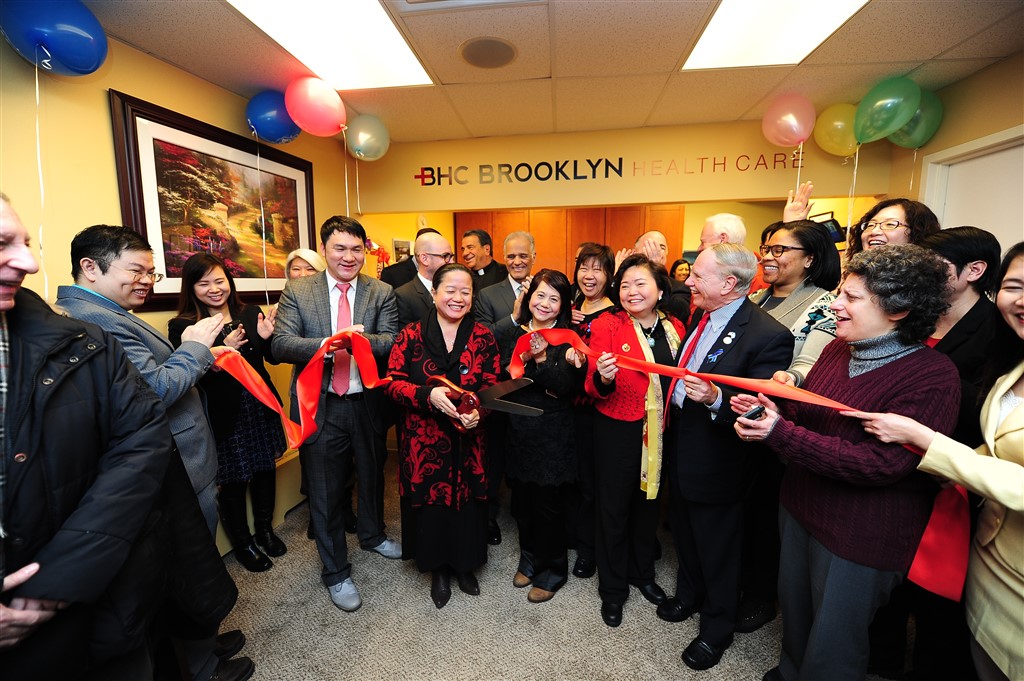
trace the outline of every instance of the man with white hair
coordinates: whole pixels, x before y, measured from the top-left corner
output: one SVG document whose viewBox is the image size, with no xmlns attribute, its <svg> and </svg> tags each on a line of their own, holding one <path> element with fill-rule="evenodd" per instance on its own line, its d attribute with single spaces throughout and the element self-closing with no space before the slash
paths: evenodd
<svg viewBox="0 0 1024 681">
<path fill-rule="evenodd" d="M 700 611 L 699 635 L 683 651 L 683 663 L 697 671 L 714 667 L 732 642 L 739 597 L 743 499 L 750 482 L 750 457 L 759 454 L 729 430 L 737 415 L 729 408 L 729 400 L 738 390 L 690 376 L 673 382 L 668 393 L 671 412 L 666 440 L 664 469 L 671 488 L 670 507 L 673 535 L 679 562 L 676 595 L 658 606 L 657 615 L 668 622 L 680 622 Z M 746 294 L 758 264 L 752 252 L 737 244 L 712 244 L 698 255 L 687 281 L 699 311 L 680 352 L 679 366 L 694 372 L 765 379 L 790 365 L 795 341 L 791 332 L 749 300 Z"/>
<path fill-rule="evenodd" d="M 455 256 L 447 239 L 435 232 L 426 232 L 417 237 L 414 244 L 413 257 L 416 267 L 416 274 L 413 279 L 398 287 L 395 292 L 397 300 L 399 321 L 400 327 L 423 318 L 434 306 L 431 291 L 433 287 L 432 280 L 434 273 L 443 265 L 454 261 Z"/>
<path fill-rule="evenodd" d="M 702 251 L 716 243 L 727 243 L 743 245 L 746 239 L 746 229 L 742 219 L 737 214 L 721 213 L 708 217 L 701 232 L 698 251 Z"/>
</svg>

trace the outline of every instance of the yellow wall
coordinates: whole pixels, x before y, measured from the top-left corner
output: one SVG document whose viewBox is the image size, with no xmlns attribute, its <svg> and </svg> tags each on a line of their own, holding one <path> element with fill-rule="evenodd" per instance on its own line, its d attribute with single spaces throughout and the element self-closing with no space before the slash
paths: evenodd
<svg viewBox="0 0 1024 681">
<path fill-rule="evenodd" d="M 916 163 L 914 151 L 893 146 L 891 181 L 888 195 L 918 198 L 920 194 L 920 183 L 924 156 L 1024 124 L 1024 51 L 1011 56 L 937 92 L 944 106 L 944 118 L 935 136 L 917 152 Z"/>
</svg>

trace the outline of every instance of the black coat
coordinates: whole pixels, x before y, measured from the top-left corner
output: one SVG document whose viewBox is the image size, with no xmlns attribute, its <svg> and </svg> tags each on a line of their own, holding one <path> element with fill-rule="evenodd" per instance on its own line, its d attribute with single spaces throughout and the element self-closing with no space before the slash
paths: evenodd
<svg viewBox="0 0 1024 681">
<path fill-rule="evenodd" d="M 994 332 L 995 311 L 993 303 L 983 296 L 949 331 L 933 348 L 952 359 L 960 376 L 961 384 L 961 404 L 956 428 L 951 436 L 955 440 L 972 447 L 980 445 L 983 441 L 980 425 L 981 406 L 984 396 L 981 392 L 982 375 Z"/>
<path fill-rule="evenodd" d="M 10 366 L 4 444 L 7 478 L 3 493 L 6 539 L 1 543 L 7 575 L 32 561 L 40 563 L 40 571 L 20 587 L 2 595 L 5 603 L 14 597 L 61 600 L 74 604 L 31 635 L 22 645 L 0 654 L 0 668 L 20 679 L 18 657 L 27 657 L 33 679 L 47 677 L 46 664 L 66 678 L 88 671 L 89 660 L 52 654 L 68 649 L 59 642 L 88 641 L 91 659 L 102 659 L 137 648 L 163 601 L 171 605 L 173 633 L 194 636 L 211 635 L 236 601 L 237 592 L 215 548 L 183 464 L 175 451 L 163 405 L 113 338 L 94 325 L 54 314 L 36 294 L 23 288 L 17 295 L 15 307 L 6 314 L 10 339 Z M 31 654 L 32 649 L 46 651 L 43 656 Z"/>
</svg>

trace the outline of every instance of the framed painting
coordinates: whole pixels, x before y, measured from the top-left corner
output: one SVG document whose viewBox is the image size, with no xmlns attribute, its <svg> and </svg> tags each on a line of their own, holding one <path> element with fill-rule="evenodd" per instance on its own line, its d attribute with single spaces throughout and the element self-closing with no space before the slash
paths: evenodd
<svg viewBox="0 0 1024 681">
<path fill-rule="evenodd" d="M 212 253 L 223 259 L 243 300 L 254 304 L 276 299 L 285 283 L 285 261 L 288 253 L 297 248 L 316 248 L 313 212 L 312 163 L 272 147 L 110 89 L 114 143 L 123 222 L 143 235 L 153 247 L 156 270 L 166 275 L 155 287 L 143 311 L 175 309 L 181 289 L 181 267 L 194 253 Z"/>
<path fill-rule="evenodd" d="M 412 245 L 410 241 L 404 240 L 393 239 L 393 251 L 396 263 L 408 260 L 411 256 L 411 251 Z"/>
</svg>

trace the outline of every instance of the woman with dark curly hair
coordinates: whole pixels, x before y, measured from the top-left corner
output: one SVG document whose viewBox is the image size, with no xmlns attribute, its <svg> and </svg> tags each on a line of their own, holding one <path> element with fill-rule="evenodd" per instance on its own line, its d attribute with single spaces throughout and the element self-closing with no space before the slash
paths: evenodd
<svg viewBox="0 0 1024 681">
<path fill-rule="evenodd" d="M 760 404 L 766 409 L 761 419 L 737 418 L 735 429 L 744 440 L 762 440 L 788 462 L 781 489 L 779 518 L 781 541 L 779 596 L 783 617 L 781 663 L 764 676 L 771 680 L 865 678 L 868 659 L 868 629 L 876 610 L 906 576 L 931 512 L 938 485 L 931 477 L 917 471 L 919 457 L 901 446 L 883 443 L 865 433 L 858 422 L 830 408 L 786 401 L 781 408 L 764 396 L 739 395 L 731 400 L 732 409 L 741 414 Z M 804 382 L 805 389 L 865 411 L 904 413 L 936 430 L 951 432 L 959 407 L 959 376 L 949 359 L 923 344 L 948 305 L 946 263 L 934 253 L 913 245 L 878 247 L 853 257 L 839 295 L 830 307 L 836 316 L 836 340 L 826 346 Z"/>
<path fill-rule="evenodd" d="M 988 394 L 981 412 L 983 443 L 976 448 L 954 440 L 903 414 L 854 412 L 849 415 L 863 419 L 865 431 L 883 442 L 908 444 L 924 452 L 918 470 L 936 474 L 963 485 L 986 499 L 977 523 L 977 531 L 972 544 L 965 591 L 967 622 L 972 633 L 971 651 L 979 678 L 985 681 L 1003 681 L 1024 677 L 1024 651 L 1019 642 L 1024 639 L 1024 567 L 1021 562 L 1021 545 L 1024 540 L 1024 354 L 1024 241 L 1013 246 L 1003 259 L 998 276 L 995 323 L 985 374 Z"/>
<path fill-rule="evenodd" d="M 884 245 L 917 244 L 925 237 L 940 231 L 939 219 L 924 203 L 904 198 L 882 200 L 866 213 L 855 226 L 850 229 L 846 254 L 848 261 L 860 252 Z"/>
</svg>

